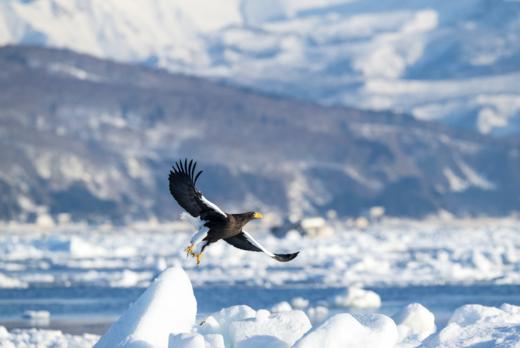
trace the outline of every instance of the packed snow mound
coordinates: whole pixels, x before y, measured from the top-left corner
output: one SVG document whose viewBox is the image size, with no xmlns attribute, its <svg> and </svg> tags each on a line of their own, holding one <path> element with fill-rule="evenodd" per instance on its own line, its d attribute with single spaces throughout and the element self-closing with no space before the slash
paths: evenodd
<svg viewBox="0 0 520 348">
<path fill-rule="evenodd" d="M 402 310 L 394 315 L 393 318 L 397 325 L 400 347 L 414 347 L 419 345 L 419 343 L 436 331 L 435 318 L 433 313 L 419 303 L 413 303 L 408 305 Z"/>
<path fill-rule="evenodd" d="M 342 348 L 346 347 L 353 348 L 363 348 L 365 347 L 378 348 L 394 347 L 398 340 L 398 335 L 397 328 L 393 320 L 386 316 L 381 314 L 370 314 L 361 316 L 357 319 L 350 314 L 342 313 L 332 317 L 320 326 L 307 334 L 294 345 L 295 348 L 314 348 L 318 347 L 337 348 Z"/>
<path fill-rule="evenodd" d="M 308 307 L 309 305 L 309 300 L 306 299 L 302 297 L 296 297 L 291 300 L 291 307 L 295 308 L 296 309 L 304 309 Z"/>
<path fill-rule="evenodd" d="M 381 305 L 381 299 L 379 295 L 373 291 L 363 289 L 359 287 L 348 287 L 344 295 L 340 295 L 336 296 L 334 301 L 337 306 L 355 308 L 379 308 Z"/>
<path fill-rule="evenodd" d="M 329 315 L 329 310 L 328 308 L 324 306 L 319 305 L 315 307 L 311 307 L 307 309 L 307 314 L 309 317 L 312 323 L 317 324 L 315 323 L 320 323 L 327 319 Z"/>
<path fill-rule="evenodd" d="M 276 304 L 271 308 L 271 312 L 277 313 L 290 311 L 293 309 L 291 305 L 287 301 L 283 301 Z"/>
<path fill-rule="evenodd" d="M 229 327 L 230 335 L 234 347 L 249 348 L 264 346 L 286 348 L 290 347 L 312 327 L 309 318 L 300 310 L 280 312 L 272 314 L 266 310 L 258 310 L 255 319 L 248 319 L 232 322 Z"/>
<path fill-rule="evenodd" d="M 197 305 L 192 286 L 187 274 L 179 267 L 173 267 L 163 271 L 160 275 L 152 284 L 106 333 L 94 347 L 99 348 L 113 348 L 120 347 L 133 348 L 144 347 L 167 348 L 170 334 L 177 334 L 190 332 L 195 321 L 197 309 Z"/>
<path fill-rule="evenodd" d="M 271 313 L 270 311 L 263 309 L 256 311 L 245 305 L 226 308 L 207 317 L 197 329 L 198 333 L 203 335 L 206 341 L 209 342 L 208 336 L 213 335 L 217 335 L 222 337 L 225 343 L 225 347 L 239 347 L 243 348 L 250 347 L 281 347 L 285 348 L 290 347 L 312 327 L 309 319 L 304 312 L 297 310 L 290 310 L 277 313 Z"/>
<path fill-rule="evenodd" d="M 202 322 L 197 331 L 205 336 L 215 334 L 222 335 L 225 342 L 231 342 L 230 324 L 236 321 L 250 319 L 254 319 L 256 316 L 256 311 L 245 305 L 239 305 L 225 308 L 220 311 L 209 316 Z"/>
<path fill-rule="evenodd" d="M 204 335 L 197 333 L 185 333 L 181 334 L 172 334 L 170 335 L 168 348 L 229 348 L 229 345 L 226 345 L 223 336 L 219 334 L 208 334 Z"/>
<path fill-rule="evenodd" d="M 455 311 L 446 327 L 437 334 L 429 338 L 423 343 L 422 347 L 429 348 L 434 348 L 477 347 L 481 348 L 502 347 L 520 347 L 520 306 L 505 304 L 499 308 L 477 305 L 466 305 L 461 307 Z"/>
</svg>

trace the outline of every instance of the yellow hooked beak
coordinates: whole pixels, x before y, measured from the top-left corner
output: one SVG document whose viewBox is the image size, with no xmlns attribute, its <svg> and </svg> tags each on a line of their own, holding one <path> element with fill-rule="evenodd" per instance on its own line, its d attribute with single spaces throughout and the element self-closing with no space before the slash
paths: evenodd
<svg viewBox="0 0 520 348">
<path fill-rule="evenodd" d="M 253 217 L 253 219 L 261 219 L 263 218 L 263 214 L 262 214 L 258 212 L 254 212 Z"/>
</svg>

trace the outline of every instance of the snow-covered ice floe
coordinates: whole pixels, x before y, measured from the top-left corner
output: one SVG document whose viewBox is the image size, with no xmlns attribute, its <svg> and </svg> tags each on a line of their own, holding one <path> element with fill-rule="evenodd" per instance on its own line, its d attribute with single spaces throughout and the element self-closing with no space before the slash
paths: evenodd
<svg viewBox="0 0 520 348">
<path fill-rule="evenodd" d="M 195 322 L 197 307 L 191 283 L 186 273 L 180 268 L 170 268 L 163 272 L 160 276 L 119 319 L 98 342 L 95 347 L 100 348 L 131 347 L 167 347 L 169 334 L 178 334 L 190 331 Z"/>
<path fill-rule="evenodd" d="M 246 305 L 233 306 L 212 314 L 199 323 L 195 323 L 196 303 L 189 278 L 180 266 L 164 271 L 148 289 L 108 331 L 95 346 L 96 348 L 109 347 L 204 348 L 248 348 L 261 347 L 286 348 L 293 347 L 297 348 L 392 347 L 416 347 L 423 344 L 427 347 L 459 347 L 486 343 L 491 347 L 506 343 L 512 346 L 520 344 L 520 306 L 504 305 L 500 308 L 471 305 L 462 306 L 454 313 L 447 327 L 436 334 L 435 316 L 421 304 L 410 304 L 392 317 L 381 314 L 358 314 L 340 313 L 334 315 L 321 324 L 314 327 L 305 312 L 293 309 L 288 302 L 277 305 L 277 312 L 264 309 L 255 310 Z"/>
<path fill-rule="evenodd" d="M 181 251 L 188 245 L 191 231 L 170 225 L 127 226 L 123 227 L 106 226 L 90 227 L 78 225 L 53 227 L 52 234 L 40 231 L 34 226 L 5 225 L 0 227 L 5 233 L 0 234 L 0 288 L 17 288 L 50 284 L 57 286 L 81 285 L 115 287 L 146 287 L 159 272 L 175 264 L 181 264 L 188 273 L 195 286 L 214 284 L 242 284 L 254 286 L 273 286 L 299 284 L 335 287 L 351 287 L 354 283 L 364 287 L 383 286 L 489 283 L 500 284 L 516 284 L 520 282 L 520 225 L 515 219 L 459 221 L 447 223 L 435 221 L 417 222 L 401 220 L 391 220 L 360 230 L 339 223 L 334 223 L 336 234 L 321 238 L 311 238 L 290 234 L 282 240 L 261 231 L 253 232 L 256 238 L 269 249 L 283 251 L 301 250 L 299 256 L 290 263 L 279 264 L 259 253 L 253 253 L 239 250 L 220 241 L 208 248 L 199 267 Z M 376 301 L 371 301 L 371 306 L 376 308 Z"/>
<path fill-rule="evenodd" d="M 342 307 L 359 308 L 379 308 L 381 305 L 381 300 L 380 296 L 376 293 L 372 291 L 363 289 L 359 287 L 348 287 L 344 295 L 339 295 L 335 297 L 335 304 Z"/>
<path fill-rule="evenodd" d="M 256 310 L 246 305 L 228 307 L 210 315 L 200 322 L 195 322 L 197 306 L 189 277 L 181 267 L 173 267 L 164 271 L 137 300 L 101 338 L 93 335 L 73 336 L 50 330 L 14 330 L 10 332 L 0 326 L 0 347 L 90 347 L 95 343 L 94 348 L 260 348 L 314 348 L 318 347 L 329 348 L 400 348 L 423 347 L 433 348 L 448 347 L 520 347 L 520 306 L 503 304 L 500 308 L 477 305 L 466 305 L 456 310 L 446 327 L 439 331 L 436 330 L 434 315 L 425 307 L 416 303 L 408 305 L 392 317 L 377 313 L 363 314 L 336 313 L 321 323 L 313 326 L 307 314 L 301 310 L 293 310 L 288 302 L 278 306 L 278 312 L 271 312 L 265 309 Z M 303 304 L 300 298 L 295 303 Z"/>
<path fill-rule="evenodd" d="M 428 338 L 423 345 L 426 348 L 441 347 L 449 348 L 462 347 L 477 347 L 481 348 L 496 347 L 520 347 L 520 306 L 516 306 L 505 304 L 499 308 L 477 305 L 466 305 L 457 309 L 451 318 L 447 326 L 437 334 Z"/>
</svg>

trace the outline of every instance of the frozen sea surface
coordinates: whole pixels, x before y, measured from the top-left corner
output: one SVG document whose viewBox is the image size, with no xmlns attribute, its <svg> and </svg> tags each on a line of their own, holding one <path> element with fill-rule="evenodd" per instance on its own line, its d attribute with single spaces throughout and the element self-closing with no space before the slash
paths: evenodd
<svg viewBox="0 0 520 348">
<path fill-rule="evenodd" d="M 105 226 L 91 227 L 75 225 L 47 227 L 4 225 L 0 227 L 0 324 L 10 329 L 35 327 L 54 328 L 73 334 L 93 333 L 100 334 L 143 292 L 153 278 L 168 266 L 181 264 L 188 274 L 194 286 L 199 308 L 199 319 L 222 308 L 237 304 L 246 304 L 256 309 L 269 308 L 278 303 L 300 297 L 309 301 L 309 307 L 326 307 L 330 313 L 350 311 L 376 312 L 391 315 L 413 302 L 421 303 L 434 313 L 438 327 L 443 327 L 456 308 L 469 303 L 497 306 L 506 303 L 520 305 L 520 233 L 516 219 L 460 221 L 446 223 L 391 220 L 362 230 L 350 228 L 339 222 L 332 223 L 336 233 L 332 237 L 311 239 L 292 234 L 283 239 L 277 239 L 260 230 L 251 232 L 270 249 L 284 251 L 303 250 L 292 263 L 278 263 L 259 253 L 243 252 L 221 242 L 211 246 L 198 267 L 181 252 L 188 243 L 190 235 L 184 227 L 177 225 L 138 225 L 122 227 Z M 335 297 L 344 293 L 348 286 L 360 286 L 376 292 L 381 298 L 381 308 L 359 310 L 340 308 L 334 302 Z M 49 311 L 51 320 L 43 323 L 22 316 L 26 311 Z"/>
<path fill-rule="evenodd" d="M 198 316 L 202 318 L 223 308 L 241 304 L 246 304 L 255 309 L 271 308 L 278 303 L 300 297 L 309 301 L 309 307 L 323 306 L 328 308 L 331 314 L 345 311 L 366 313 L 375 312 L 392 315 L 410 303 L 419 302 L 434 313 L 438 327 L 443 327 L 455 309 L 465 304 L 479 304 L 498 307 L 504 303 L 520 305 L 520 285 L 475 285 L 471 286 L 449 285 L 431 286 L 383 287 L 369 288 L 381 296 L 382 306 L 376 309 L 350 309 L 340 308 L 333 303 L 334 296 L 344 292 L 344 288 L 277 287 L 269 288 L 238 286 L 216 286 L 198 287 L 194 289 L 198 302 Z M 37 327 L 54 329 L 73 334 L 91 333 L 102 334 L 128 307 L 145 290 L 141 288 L 73 287 L 65 288 L 45 287 L 26 289 L 0 289 L 0 324 L 8 329 Z M 42 324 L 21 317 L 28 310 L 41 310 L 51 312 L 51 322 Z"/>
</svg>

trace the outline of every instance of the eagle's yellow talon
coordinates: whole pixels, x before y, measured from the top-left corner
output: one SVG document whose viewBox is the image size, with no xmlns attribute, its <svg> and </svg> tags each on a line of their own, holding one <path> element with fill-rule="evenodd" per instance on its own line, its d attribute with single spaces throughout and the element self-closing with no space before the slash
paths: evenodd
<svg viewBox="0 0 520 348">
<path fill-rule="evenodd" d="M 194 256 L 195 255 L 193 251 L 193 247 L 194 247 L 193 245 L 189 245 L 184 251 L 186 252 L 187 257 L 191 255 L 192 256 Z"/>
<path fill-rule="evenodd" d="M 196 264 L 199 265 L 201 261 L 202 253 L 198 253 L 200 254 L 194 254 L 194 255 L 196 259 Z"/>
</svg>

